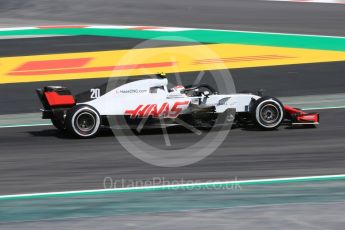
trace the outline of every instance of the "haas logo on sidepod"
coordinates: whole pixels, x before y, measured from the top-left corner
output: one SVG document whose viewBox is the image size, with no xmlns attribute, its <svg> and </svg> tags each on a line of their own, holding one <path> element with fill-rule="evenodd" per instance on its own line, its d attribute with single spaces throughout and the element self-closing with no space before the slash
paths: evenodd
<svg viewBox="0 0 345 230">
<path fill-rule="evenodd" d="M 164 117 L 175 118 L 180 114 L 183 109 L 183 107 L 188 105 L 190 101 L 178 101 L 180 102 L 175 102 L 173 106 L 170 108 L 169 104 L 166 102 L 161 105 L 159 109 L 157 104 L 138 105 L 136 109 L 132 110 L 126 110 L 124 115 L 128 115 L 133 119 L 137 117 L 143 118 L 151 116 L 156 118 L 160 117 Z"/>
</svg>

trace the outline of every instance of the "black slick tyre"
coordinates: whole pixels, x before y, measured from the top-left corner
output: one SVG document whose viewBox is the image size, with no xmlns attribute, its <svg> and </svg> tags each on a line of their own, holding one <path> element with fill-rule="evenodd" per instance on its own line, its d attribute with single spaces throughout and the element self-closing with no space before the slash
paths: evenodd
<svg viewBox="0 0 345 230">
<path fill-rule="evenodd" d="M 67 113 L 66 120 L 66 128 L 69 133 L 80 138 L 91 138 L 96 136 L 99 130 L 101 123 L 100 115 L 99 114 L 95 109 L 90 106 L 86 105 L 77 105 L 69 110 Z"/>
<path fill-rule="evenodd" d="M 264 130 L 272 130 L 276 129 L 280 126 L 284 119 L 284 109 L 283 105 L 278 99 L 271 97 L 263 97 L 255 101 L 253 106 L 251 110 L 251 115 L 257 127 Z"/>
<path fill-rule="evenodd" d="M 51 121 L 55 128 L 56 128 L 60 131 L 62 132 L 66 131 L 66 129 L 63 123 L 58 119 L 54 117 L 50 119 L 52 120 Z"/>
</svg>

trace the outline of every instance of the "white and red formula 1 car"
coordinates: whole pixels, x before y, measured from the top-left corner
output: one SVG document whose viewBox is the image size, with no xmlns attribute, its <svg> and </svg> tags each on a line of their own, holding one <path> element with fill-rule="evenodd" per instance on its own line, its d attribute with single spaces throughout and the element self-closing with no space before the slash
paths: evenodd
<svg viewBox="0 0 345 230">
<path fill-rule="evenodd" d="M 86 138 L 95 136 L 101 126 L 110 126 L 108 121 L 111 116 L 120 116 L 132 129 L 145 119 L 145 128 L 161 126 L 171 126 L 185 124 L 198 128 L 205 128 L 212 127 L 217 119 L 222 117 L 224 124 L 235 122 L 236 126 L 255 126 L 264 130 L 272 130 L 277 128 L 282 124 L 316 125 L 319 121 L 319 114 L 310 114 L 288 106 L 284 106 L 279 100 L 273 97 L 265 97 L 247 93 L 231 94 L 218 94 L 211 86 L 203 84 L 188 87 L 180 86 L 168 89 L 168 80 L 164 78 L 139 80 L 124 84 L 102 95 L 97 95 L 85 102 L 77 102 L 69 90 L 63 87 L 48 86 L 37 90 L 38 95 L 44 107 L 43 112 L 43 119 L 50 119 L 56 128 L 73 134 L 79 137 Z"/>
</svg>

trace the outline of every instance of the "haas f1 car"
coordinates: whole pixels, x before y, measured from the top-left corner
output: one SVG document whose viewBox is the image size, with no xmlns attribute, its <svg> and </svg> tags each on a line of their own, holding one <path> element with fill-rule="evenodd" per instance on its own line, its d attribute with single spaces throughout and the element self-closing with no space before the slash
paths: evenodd
<svg viewBox="0 0 345 230">
<path fill-rule="evenodd" d="M 282 124 L 297 125 L 308 125 L 312 126 L 319 123 L 319 114 L 313 113 L 307 113 L 301 110 L 284 105 L 276 98 L 247 93 L 229 94 L 218 94 L 214 88 L 205 84 L 190 86 L 176 86 L 169 89 L 167 78 L 160 79 L 149 79 L 139 80 L 127 83 L 85 102 L 78 102 L 67 88 L 58 86 L 48 86 L 41 89 L 37 89 L 37 93 L 43 105 L 43 119 L 50 119 L 55 127 L 61 131 L 65 131 L 82 138 L 94 137 L 102 126 L 110 126 L 109 118 L 113 116 L 120 116 L 132 129 L 145 119 L 145 127 L 170 126 L 187 124 L 197 128 L 208 128 L 213 126 L 219 117 L 223 117 L 224 124 L 229 123 L 234 124 L 238 127 L 247 126 L 254 126 L 263 130 L 275 130 Z"/>
</svg>

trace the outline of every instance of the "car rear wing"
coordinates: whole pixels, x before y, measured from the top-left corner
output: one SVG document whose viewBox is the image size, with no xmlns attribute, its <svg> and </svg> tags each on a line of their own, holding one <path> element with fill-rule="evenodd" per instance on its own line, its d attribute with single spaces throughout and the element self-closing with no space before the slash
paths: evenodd
<svg viewBox="0 0 345 230">
<path fill-rule="evenodd" d="M 71 93 L 67 88 L 59 86 L 48 86 L 41 89 L 37 89 L 36 91 L 41 102 L 44 108 L 45 109 L 49 109 L 59 107 L 71 107 L 75 105 L 76 103 L 74 96 Z"/>
</svg>

